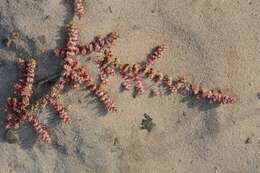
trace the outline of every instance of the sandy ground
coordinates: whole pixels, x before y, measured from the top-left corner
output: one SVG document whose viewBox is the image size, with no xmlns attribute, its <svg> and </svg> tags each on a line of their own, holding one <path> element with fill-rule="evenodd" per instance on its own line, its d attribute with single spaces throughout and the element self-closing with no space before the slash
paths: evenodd
<svg viewBox="0 0 260 173">
<path fill-rule="evenodd" d="M 69 0 L 0 0 L 0 37 L 4 39 L 11 31 L 20 31 L 21 37 L 8 48 L 0 44 L 0 120 L 0 142 L 0 173 L 69 173 L 73 172 L 84 173 L 170 173 L 260 173 L 260 102 L 257 94 L 260 90 L 260 43 L 260 0 L 104 0 L 84 0 L 87 11 L 87 16 L 77 23 L 80 29 L 81 42 L 86 43 L 92 40 L 94 36 L 99 35 L 103 36 L 112 31 L 118 31 L 121 37 L 114 48 L 114 54 L 119 57 L 122 62 L 134 63 L 143 60 L 152 48 L 162 43 L 167 44 L 168 50 L 162 60 L 155 64 L 158 68 L 174 77 L 183 75 L 207 88 L 222 88 L 225 92 L 237 96 L 238 102 L 233 105 L 225 105 L 217 108 L 209 105 L 199 104 L 188 98 L 184 100 L 182 96 L 178 95 L 150 98 L 147 93 L 134 99 L 130 92 L 119 93 L 119 81 L 116 77 L 108 83 L 107 89 L 120 108 L 119 113 L 106 113 L 102 105 L 85 91 L 71 91 L 63 93 L 62 98 L 73 120 L 71 125 L 67 126 L 53 122 L 54 113 L 48 109 L 39 114 L 40 119 L 48 125 L 54 142 L 50 145 L 45 144 L 38 140 L 30 127 L 26 126 L 20 130 L 21 142 L 17 144 L 9 144 L 3 140 L 4 133 L 3 122 L 5 116 L 4 107 L 7 98 L 12 92 L 12 86 L 17 77 L 18 69 L 14 62 L 20 57 L 37 57 L 39 66 L 37 79 L 41 79 L 60 71 L 60 60 L 50 55 L 50 50 L 64 44 L 65 38 L 65 28 L 72 16 L 72 7 Z M 148 113 L 153 119 L 156 126 L 150 133 L 139 128 L 144 113 Z M 49 85 L 36 89 L 36 94 L 40 95 Z M 90 71 L 96 73 L 95 66 L 88 66 Z"/>
</svg>

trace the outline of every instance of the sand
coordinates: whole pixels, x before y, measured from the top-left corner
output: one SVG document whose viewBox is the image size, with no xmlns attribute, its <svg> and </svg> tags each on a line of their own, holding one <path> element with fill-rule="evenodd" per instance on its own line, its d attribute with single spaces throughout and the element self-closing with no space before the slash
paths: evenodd
<svg viewBox="0 0 260 173">
<path fill-rule="evenodd" d="M 21 143 L 10 144 L 3 140 L 5 115 L 4 108 L 7 97 L 11 95 L 13 91 L 12 86 L 17 77 L 18 69 L 15 61 L 20 57 L 37 57 L 38 67 L 37 79 L 42 79 L 59 72 L 61 59 L 51 56 L 51 49 L 64 46 L 65 36 L 65 27 L 70 22 L 72 15 L 72 7 L 69 0 L 40 0 L 36 1 L 26 0 L 0 0 L 0 37 L 5 38 L 11 31 L 18 31 L 21 36 L 8 48 L 0 43 L 0 123 L 0 164 L 0 173 L 69 173 L 73 172 L 86 173 L 190 173 L 260 173 L 260 101 L 257 95 L 260 90 L 260 43 L 260 1 L 256 0 L 110 0 L 84 1 L 87 14 L 82 20 L 77 22 L 80 29 L 81 42 L 86 43 L 92 40 L 94 36 L 99 35 L 103 36 L 113 31 L 119 32 L 120 38 L 113 50 L 115 56 L 119 57 L 122 62 L 134 63 L 142 61 L 154 46 L 164 43 L 168 49 L 164 56 L 156 65 L 162 72 L 167 73 L 175 78 L 182 75 L 206 88 L 222 88 L 227 94 L 235 95 L 238 99 L 237 104 L 214 107 L 207 104 L 198 104 L 194 100 L 178 95 L 174 95 L 150 98 L 148 92 L 138 98 L 133 98 L 130 92 L 119 92 L 119 78 L 115 77 L 109 81 L 107 89 L 114 100 L 120 108 L 118 113 L 106 113 L 102 105 L 85 90 L 72 90 L 62 93 L 62 99 L 72 119 L 72 123 L 68 126 L 53 121 L 55 114 L 52 110 L 46 108 L 38 117 L 50 127 L 53 144 L 49 145 L 39 141 L 30 126 L 25 126 L 19 131 Z M 156 125 L 151 132 L 141 130 L 140 126 L 144 113 L 149 114 Z M 40 95 L 50 87 L 49 83 L 47 86 L 36 87 L 36 96 Z M 96 74 L 96 68 L 84 61 L 82 56 L 82 61 L 92 73 Z"/>
</svg>

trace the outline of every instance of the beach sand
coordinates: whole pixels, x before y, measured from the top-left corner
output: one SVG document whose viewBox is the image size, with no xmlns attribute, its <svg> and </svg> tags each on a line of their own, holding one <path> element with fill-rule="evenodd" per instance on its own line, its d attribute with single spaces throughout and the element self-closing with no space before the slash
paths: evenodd
<svg viewBox="0 0 260 173">
<path fill-rule="evenodd" d="M 41 142 L 30 127 L 26 125 L 19 131 L 20 143 L 10 144 L 3 140 L 4 134 L 4 121 L 6 114 L 4 110 L 7 97 L 12 95 L 14 82 L 17 78 L 19 72 L 15 61 L 19 58 L 36 57 L 38 64 L 37 81 L 61 71 L 61 59 L 51 55 L 51 50 L 57 47 L 63 47 L 66 40 L 66 27 L 71 20 L 73 15 L 72 6 L 69 0 L 40 0 L 36 1 L 28 0 L 0 0 L 0 36 L 2 40 L 10 33 L 17 30 L 20 34 L 19 39 L 15 40 L 9 48 L 0 43 L 0 117 L 1 121 L 0 132 L 0 173 L 69 173 L 73 172 L 82 173 L 213 173 L 260 173 L 260 101 L 258 97 L 260 90 L 260 1 L 256 0 L 98 0 L 94 1 L 85 0 L 86 16 L 76 23 L 79 27 L 81 43 L 88 43 L 97 35 L 103 36 L 115 30 L 121 35 L 113 48 L 114 56 L 119 58 L 122 63 L 129 63 L 133 64 L 144 60 L 153 48 L 164 43 L 168 49 L 164 55 L 156 64 L 157 68 L 175 78 L 179 76 L 186 76 L 189 81 L 195 82 L 206 88 L 220 88 L 226 93 L 237 97 L 237 103 L 230 105 L 222 105 L 218 107 L 198 103 L 192 99 L 177 94 L 151 98 L 147 89 L 144 95 L 134 98 L 131 92 L 120 92 L 120 80 L 118 76 L 113 77 L 105 87 L 119 108 L 119 113 L 107 113 L 102 105 L 85 90 L 70 90 L 62 93 L 62 99 L 72 120 L 71 125 L 63 125 L 54 120 L 56 115 L 51 109 L 46 108 L 39 115 L 40 120 L 48 125 L 54 143 L 50 145 Z M 156 125 L 150 132 L 139 129 L 145 112 L 150 115 Z M 85 57 L 79 57 L 82 63 L 86 65 L 92 74 L 97 74 L 96 67 L 85 61 Z M 35 89 L 36 96 L 40 96 L 49 89 L 50 83 Z"/>
</svg>

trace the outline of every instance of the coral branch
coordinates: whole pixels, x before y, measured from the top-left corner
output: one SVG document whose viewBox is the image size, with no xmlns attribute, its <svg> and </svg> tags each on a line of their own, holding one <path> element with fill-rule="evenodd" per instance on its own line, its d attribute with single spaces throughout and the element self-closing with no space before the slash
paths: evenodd
<svg viewBox="0 0 260 173">
<path fill-rule="evenodd" d="M 87 89 L 97 97 L 98 97 L 101 102 L 106 106 L 107 110 L 113 112 L 117 112 L 118 110 L 118 109 L 106 91 L 103 90 L 97 85 L 93 82 L 92 81 L 91 77 L 88 71 L 82 67 L 79 67 L 79 68 L 74 71 L 76 71 L 78 76 L 83 80 L 79 82 L 83 82 Z"/>
<path fill-rule="evenodd" d="M 117 32 L 113 32 L 109 34 L 104 38 L 102 40 L 100 37 L 96 37 L 95 40 L 86 45 L 79 46 L 79 51 L 82 55 L 87 54 L 89 54 L 89 52 L 99 52 L 103 50 L 104 48 L 108 48 L 114 45 L 116 40 L 119 38 L 119 34 Z"/>
<path fill-rule="evenodd" d="M 164 76 L 163 73 L 162 73 L 154 68 L 152 67 L 145 66 L 144 68 L 143 66 L 143 72 L 142 72 L 144 76 L 145 77 L 150 79 L 155 82 L 157 82 L 163 80 Z"/>
<path fill-rule="evenodd" d="M 87 55 L 93 52 L 101 52 L 101 51 L 114 45 L 116 40 L 119 38 L 119 34 L 116 32 L 112 32 L 105 37 L 101 39 L 100 37 L 96 37 L 93 41 L 85 45 L 76 45 L 77 49 L 74 50 L 76 50 L 76 54 L 83 55 Z M 66 51 L 66 47 L 65 49 L 57 48 L 53 50 L 53 55 L 59 57 L 65 57 Z"/>
<path fill-rule="evenodd" d="M 99 72 L 99 79 L 101 83 L 106 83 L 108 79 L 108 77 L 115 74 L 115 60 L 114 62 L 113 57 L 111 49 L 106 49 L 104 52 L 104 56 L 103 60 L 99 60 L 97 61 L 97 65 Z"/>
<path fill-rule="evenodd" d="M 121 77 L 123 80 L 123 82 L 121 84 L 122 89 L 125 90 L 130 90 L 131 85 L 130 84 L 130 78 L 131 78 L 129 74 L 130 74 L 130 65 L 128 64 L 123 64 L 125 65 L 121 65 L 120 68 L 119 72 Z"/>
<path fill-rule="evenodd" d="M 210 103 L 225 104 L 231 104 L 235 102 L 236 100 L 236 98 L 232 96 L 224 95 L 221 90 L 206 90 L 200 89 L 197 94 L 194 94 L 198 100 L 205 99 L 209 100 Z"/>
<path fill-rule="evenodd" d="M 106 107 L 108 111 L 113 112 L 118 112 L 118 109 L 106 91 L 103 90 L 96 85 L 94 84 L 89 84 L 87 87 L 95 96 L 99 98 L 99 99 Z"/>
<path fill-rule="evenodd" d="M 156 60 L 161 58 L 164 51 L 166 50 L 165 45 L 161 45 L 161 46 L 156 47 L 152 53 L 148 55 L 147 60 L 147 64 L 149 65 L 153 65 Z"/>
<path fill-rule="evenodd" d="M 133 79 L 135 82 L 135 86 L 137 93 L 137 95 L 142 95 L 144 92 L 144 87 L 141 79 L 139 75 L 134 75 Z"/>
<path fill-rule="evenodd" d="M 16 130 L 25 122 L 29 122 L 42 140 L 47 143 L 51 143 L 51 139 L 45 127 L 33 114 L 34 110 L 41 109 L 45 104 L 50 104 L 60 117 L 67 125 L 71 120 L 59 98 L 59 96 L 61 91 L 67 83 L 77 86 L 82 85 L 101 101 L 109 112 L 117 112 L 118 108 L 112 100 L 106 91 L 101 88 L 101 84 L 106 82 L 109 76 L 119 73 L 123 81 L 121 82 L 122 89 L 129 90 L 131 86 L 130 83 L 133 82 L 138 95 L 143 94 L 145 90 L 143 84 L 144 79 L 148 78 L 155 83 L 161 82 L 162 85 L 171 93 L 179 93 L 183 95 L 195 97 L 198 101 L 206 100 L 211 103 L 222 104 L 228 104 L 233 103 L 236 101 L 235 97 L 224 95 L 221 90 L 205 90 L 193 83 L 188 82 L 185 78 L 182 77 L 175 81 L 167 75 L 162 73 L 153 67 L 154 63 L 161 58 L 166 48 L 162 45 L 157 47 L 149 54 L 144 62 L 132 65 L 126 64 L 119 64 L 118 59 L 112 56 L 111 48 L 119 37 L 118 33 L 112 32 L 103 38 L 97 37 L 91 42 L 85 45 L 79 45 L 79 34 L 77 26 L 72 23 L 67 27 L 68 38 L 65 48 L 57 48 L 53 51 L 53 55 L 62 57 L 64 61 L 61 73 L 54 85 L 47 94 L 37 101 L 34 105 L 30 105 L 30 99 L 32 95 L 36 66 L 36 61 L 33 59 L 27 61 L 21 60 L 18 62 L 21 66 L 21 76 L 15 84 L 15 96 L 8 98 L 6 108 L 7 115 L 5 128 L 8 130 Z M 86 69 L 82 67 L 77 59 L 76 55 L 86 55 L 93 52 L 100 52 L 104 53 L 104 59 L 96 61 L 99 72 L 99 78 L 102 83 L 95 83 Z M 85 14 L 82 0 L 73 0 L 74 12 L 80 19 Z M 161 96 L 161 89 L 151 91 L 152 96 Z"/>
<path fill-rule="evenodd" d="M 137 94 L 135 95 L 142 95 L 144 92 L 144 87 L 142 81 L 141 75 L 140 74 L 141 68 L 136 64 L 134 64 L 132 68 L 132 78 L 135 83 L 135 87 Z"/>
<path fill-rule="evenodd" d="M 17 129 L 19 128 L 21 123 L 26 119 L 24 112 L 25 112 L 27 107 L 29 106 L 30 98 L 33 92 L 32 88 L 33 86 L 35 76 L 36 62 L 34 59 L 31 59 L 26 61 L 19 59 L 18 64 L 22 65 L 21 70 L 21 76 L 15 84 L 15 93 L 16 97 L 12 98 L 8 98 L 7 105 L 7 110 L 8 114 L 6 122 L 6 129 Z"/>
<path fill-rule="evenodd" d="M 40 139 L 49 144 L 52 142 L 52 141 L 46 129 L 43 125 L 44 124 L 40 123 L 38 119 L 34 117 L 32 117 L 28 119 L 29 122 L 32 126 L 40 138 Z"/>
<path fill-rule="evenodd" d="M 122 89 L 125 90 L 130 90 L 131 85 L 130 82 L 130 78 L 129 77 L 125 75 L 126 76 L 122 76 L 123 82 L 121 84 Z"/>
<path fill-rule="evenodd" d="M 72 23 L 72 24 L 69 25 L 68 30 L 68 40 L 66 46 L 66 57 L 64 58 L 70 57 L 74 57 L 78 51 L 77 44 L 79 38 L 79 34 L 78 29 L 76 25 Z"/>
<path fill-rule="evenodd" d="M 76 52 L 78 51 L 77 44 L 79 36 L 79 33 L 77 28 L 75 24 L 70 24 L 68 28 L 68 40 L 66 46 L 66 51 L 64 52 L 65 56 L 64 60 L 63 69 L 59 78 L 56 82 L 54 86 L 52 87 L 50 92 L 46 96 L 41 98 L 39 101 L 39 105 L 46 105 L 47 103 L 47 98 L 50 97 L 57 97 L 62 89 L 63 89 L 65 84 L 70 78 L 71 74 L 78 63 L 77 59 L 76 58 Z"/>
<path fill-rule="evenodd" d="M 20 124 L 25 121 L 29 121 L 32 125 L 35 130 L 42 140 L 48 143 L 52 142 L 46 130 L 38 120 L 34 117 L 29 114 L 30 111 L 27 109 L 32 92 L 32 88 L 34 80 L 35 74 L 34 76 L 36 64 L 35 60 L 30 61 L 19 61 L 20 64 L 24 66 L 22 73 L 22 76 L 15 85 L 15 92 L 19 98 L 18 102 L 14 99 L 10 99 L 7 106 L 10 112 L 7 117 L 7 122 L 6 129 L 15 129 L 19 128 Z M 78 31 L 76 25 L 72 24 L 68 26 L 68 41 L 66 45 L 66 49 L 62 74 L 51 89 L 51 90 L 46 96 L 41 98 L 36 104 L 36 106 L 41 106 L 45 105 L 49 102 L 53 105 L 55 110 L 59 113 L 59 116 L 63 119 L 65 123 L 69 122 L 69 118 L 63 108 L 61 103 L 55 99 L 59 94 L 62 89 L 63 89 L 66 82 L 70 76 L 73 71 L 74 67 L 78 64 L 76 57 L 76 53 L 79 49 L 76 47 L 78 40 L 78 35 L 79 37 Z M 48 98 L 53 98 L 49 100 Z"/>
<path fill-rule="evenodd" d="M 18 63 L 22 66 L 22 70 L 20 79 L 16 82 L 15 87 L 15 91 L 16 97 L 10 98 L 8 98 L 7 103 L 7 110 L 8 114 L 7 116 L 5 128 L 8 130 L 13 129 L 11 130 L 15 130 L 19 128 L 21 124 L 22 123 L 27 121 L 31 123 L 33 127 L 42 140 L 48 143 L 52 142 L 47 132 L 43 127 L 37 118 L 32 116 L 30 113 L 29 105 L 31 96 L 33 91 L 32 90 L 33 85 L 35 76 L 36 62 L 34 59 L 31 59 L 26 61 L 24 60 L 19 60 Z"/>
<path fill-rule="evenodd" d="M 148 77 L 155 82 L 159 81 L 163 79 L 163 74 L 154 70 L 155 69 L 149 66 L 154 65 L 154 63 L 157 59 L 161 58 L 163 53 L 165 50 L 166 49 L 164 45 L 162 45 L 157 47 L 147 56 L 147 61 L 139 65 L 140 64 L 134 64 L 131 69 L 129 64 L 127 64 L 121 65 L 120 72 L 121 77 L 123 80 L 123 82 L 121 84 L 122 88 L 126 90 L 129 90 L 130 86 L 130 79 L 134 81 L 135 82 L 135 86 L 137 93 L 137 95 L 140 95 L 144 93 L 144 87 L 142 82 L 142 78 L 144 77 Z"/>
<path fill-rule="evenodd" d="M 58 114 L 61 119 L 62 119 L 65 124 L 67 124 L 71 122 L 71 119 L 70 118 L 65 110 L 65 109 L 63 105 L 60 101 L 58 97 L 50 97 L 49 99 L 48 97 L 48 102 Z"/>
<path fill-rule="evenodd" d="M 31 96 L 33 92 L 33 89 L 32 91 L 35 75 L 36 63 L 37 62 L 33 59 L 26 61 L 23 63 L 24 67 L 22 73 L 21 81 L 20 79 L 15 85 L 15 92 L 20 98 L 18 104 L 18 105 L 22 111 L 24 109 L 29 105 L 29 101 Z"/>
<path fill-rule="evenodd" d="M 84 8 L 82 2 L 82 0 L 74 0 L 74 4 L 73 2 L 74 7 L 74 11 L 76 15 L 80 18 L 84 16 L 85 13 Z"/>
<path fill-rule="evenodd" d="M 176 87 L 173 83 L 172 78 L 167 75 L 165 75 L 163 79 L 163 83 L 170 93 L 176 93 L 177 92 L 177 88 Z"/>
</svg>

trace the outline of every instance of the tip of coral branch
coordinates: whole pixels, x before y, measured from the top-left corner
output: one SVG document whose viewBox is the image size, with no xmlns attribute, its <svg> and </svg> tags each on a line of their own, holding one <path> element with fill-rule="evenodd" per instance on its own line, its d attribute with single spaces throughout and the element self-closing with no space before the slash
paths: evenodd
<svg viewBox="0 0 260 173">
<path fill-rule="evenodd" d="M 120 36 L 118 32 L 113 32 L 109 34 L 115 38 L 119 38 Z"/>
</svg>

